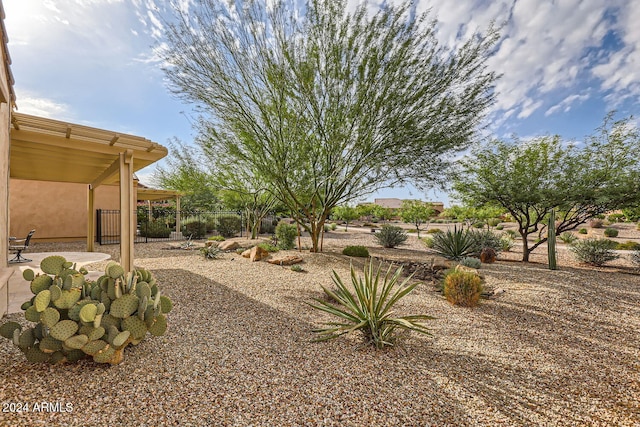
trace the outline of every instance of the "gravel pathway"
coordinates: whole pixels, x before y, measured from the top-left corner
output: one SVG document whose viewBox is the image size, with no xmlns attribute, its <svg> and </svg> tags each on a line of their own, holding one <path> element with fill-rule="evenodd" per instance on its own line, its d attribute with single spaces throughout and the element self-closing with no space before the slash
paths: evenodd
<svg viewBox="0 0 640 427">
<path fill-rule="evenodd" d="M 500 255 L 502 261 L 482 267 L 488 286 L 504 288 L 505 292 L 473 309 L 451 307 L 428 283 L 420 286 L 398 306 L 397 313 L 434 315 L 438 319 L 429 323 L 434 336 L 408 335 L 395 350 L 376 351 L 367 347 L 355 336 L 324 343 L 312 343 L 312 329 L 329 318 L 304 304 L 320 294 L 320 284 L 331 285 L 331 268 L 347 279 L 350 260 L 338 253 L 346 244 L 365 244 L 377 256 L 428 260 L 431 256 L 414 236 L 403 249 L 377 249 L 369 233 L 331 233 L 325 238 L 325 254 L 303 253 L 305 274 L 262 262 L 252 263 L 232 252 L 219 259 L 206 262 L 196 251 L 166 250 L 167 244 L 136 244 L 136 264 L 154 271 L 162 290 L 174 300 L 174 310 L 168 315 L 169 331 L 163 337 L 149 337 L 140 345 L 126 351 L 124 364 L 113 367 L 98 366 L 89 361 L 64 366 L 30 365 L 10 342 L 0 339 L 0 400 L 5 410 L 17 409 L 15 404 L 29 404 L 28 411 L 0 413 L 0 426 L 99 426 L 317 425 L 330 426 L 530 426 L 640 426 L 640 275 L 632 274 L 624 259 L 612 267 L 592 269 L 573 264 L 564 247 L 560 252 L 561 271 L 549 271 L 544 264 L 544 252 L 535 253 L 530 264 L 517 263 L 518 253 Z M 117 255 L 117 247 L 104 246 L 99 249 Z M 75 250 L 73 244 L 64 244 L 64 250 Z M 52 245 L 50 250 L 63 250 L 61 245 Z"/>
</svg>

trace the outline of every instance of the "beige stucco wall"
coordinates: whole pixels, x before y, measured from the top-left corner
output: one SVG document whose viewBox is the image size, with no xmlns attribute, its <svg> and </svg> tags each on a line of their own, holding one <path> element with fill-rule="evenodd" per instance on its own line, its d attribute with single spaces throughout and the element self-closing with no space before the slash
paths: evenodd
<svg viewBox="0 0 640 427">
<path fill-rule="evenodd" d="M 62 241 L 85 240 L 87 232 L 87 222 L 88 188 L 87 184 L 36 181 L 11 179 L 9 195 L 10 213 L 10 232 L 12 236 L 24 237 L 32 229 L 36 229 L 33 241 Z M 119 186 L 101 186 L 95 189 L 94 209 L 119 209 Z"/>
</svg>

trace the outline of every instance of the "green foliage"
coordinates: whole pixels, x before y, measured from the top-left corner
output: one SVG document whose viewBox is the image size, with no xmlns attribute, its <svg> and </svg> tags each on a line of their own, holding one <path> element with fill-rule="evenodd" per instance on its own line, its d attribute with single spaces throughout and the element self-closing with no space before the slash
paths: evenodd
<svg viewBox="0 0 640 427">
<path fill-rule="evenodd" d="M 451 304 L 466 307 L 473 307 L 477 305 L 481 295 L 483 287 L 481 278 L 476 273 L 465 271 L 452 271 L 446 275 L 444 279 L 443 292 L 445 297 Z"/>
<path fill-rule="evenodd" d="M 331 231 L 335 231 L 337 228 L 337 224 L 335 223 L 331 223 L 330 225 L 330 229 Z"/>
<path fill-rule="evenodd" d="M 455 260 L 460 260 L 466 257 L 470 257 L 478 255 L 478 250 L 477 241 L 471 231 L 465 229 L 454 227 L 454 230 L 447 230 L 446 232 L 433 235 L 433 249 L 440 255 L 448 259 Z"/>
<path fill-rule="evenodd" d="M 31 288 L 37 290 L 33 305 L 24 303 L 25 319 L 38 324 L 23 331 L 19 324 L 12 322 L 0 326 L 0 335 L 13 340 L 30 362 L 49 362 L 53 364 L 77 361 L 91 356 L 96 363 L 120 364 L 123 360 L 125 347 L 140 344 L 149 331 L 152 335 L 163 335 L 167 328 L 166 314 L 172 310 L 171 300 L 161 294 L 155 279 L 149 271 L 140 268 L 126 274 L 121 266 L 113 262 L 107 264 L 104 275 L 94 282 L 86 280 L 83 274 L 73 269 L 73 265 L 60 256 L 50 256 L 42 261 L 44 270 L 53 272 L 33 277 Z M 39 277 L 48 277 L 50 281 L 41 281 Z M 46 289 L 41 288 L 44 283 L 50 284 Z M 33 287 L 34 280 L 42 283 Z"/>
<path fill-rule="evenodd" d="M 345 205 L 343 206 L 339 206 L 335 207 L 332 211 L 332 216 L 337 219 L 341 220 L 345 222 L 345 230 L 347 230 L 349 222 L 353 221 L 359 218 L 360 214 L 356 208 L 349 206 Z"/>
<path fill-rule="evenodd" d="M 216 225 L 216 229 L 219 234 L 226 238 L 233 237 L 241 231 L 242 227 L 242 223 L 241 219 L 239 215 L 230 214 L 228 215 L 221 215 L 217 217 Z"/>
<path fill-rule="evenodd" d="M 160 221 L 153 221 L 149 222 L 145 222 L 140 225 L 140 234 L 142 237 L 157 238 L 168 238 L 171 233 L 171 229 L 169 229 L 165 223 Z"/>
<path fill-rule="evenodd" d="M 220 256 L 222 252 L 218 247 L 214 245 L 209 245 L 211 246 L 207 246 L 200 248 L 200 252 L 204 257 L 206 259 L 216 259 Z"/>
<path fill-rule="evenodd" d="M 590 220 L 588 224 L 590 228 L 597 229 L 602 228 L 604 224 L 604 220 L 598 218 L 594 218 Z"/>
<path fill-rule="evenodd" d="M 303 272 L 305 271 L 302 266 L 298 264 L 295 264 L 290 267 L 291 271 L 298 272 Z"/>
<path fill-rule="evenodd" d="M 436 212 L 431 203 L 427 203 L 415 200 L 404 200 L 400 209 L 400 216 L 403 222 L 413 224 L 418 235 L 418 239 L 420 236 L 420 226 L 423 224 L 428 222 L 431 217 L 435 215 Z"/>
<path fill-rule="evenodd" d="M 355 245 L 353 246 L 348 246 L 343 249 L 342 254 L 347 256 L 358 257 L 369 257 L 369 253 L 368 249 L 364 246 L 361 246 Z"/>
<path fill-rule="evenodd" d="M 280 222 L 276 227 L 275 232 L 278 244 L 277 245 L 280 249 L 287 250 L 294 248 L 295 244 L 295 240 L 298 234 L 297 227 L 293 225 L 288 224 L 284 222 Z"/>
<path fill-rule="evenodd" d="M 397 317 L 393 317 L 395 304 L 405 296 L 414 290 L 418 283 L 410 284 L 411 276 L 400 283 L 402 267 L 393 272 L 391 265 L 385 274 L 381 272 L 381 266 L 374 270 L 373 263 L 369 263 L 364 269 L 364 277 L 359 276 L 351 265 L 351 291 L 344 283 L 337 273 L 333 270 L 333 281 L 336 286 L 335 292 L 323 286 L 322 289 L 334 304 L 320 299 L 314 299 L 315 303 L 310 306 L 338 317 L 339 321 L 327 323 L 327 327 L 313 330 L 321 335 L 318 341 L 329 340 L 351 332 L 358 331 L 362 333 L 366 342 L 370 343 L 378 349 L 394 345 L 396 329 L 403 329 L 430 335 L 428 330 L 421 322 L 434 318 L 424 315 L 416 315 Z"/>
<path fill-rule="evenodd" d="M 607 220 L 611 223 L 624 222 L 626 221 L 626 218 L 624 213 L 615 213 L 607 216 Z"/>
<path fill-rule="evenodd" d="M 474 241 L 477 253 L 479 254 L 482 249 L 486 248 L 490 248 L 494 250 L 497 255 L 500 251 L 501 252 L 503 244 L 501 240 L 501 234 L 496 233 L 490 230 L 470 230 L 469 233 Z"/>
<path fill-rule="evenodd" d="M 268 234 L 273 234 L 275 233 L 275 229 L 278 223 L 278 219 L 276 219 L 267 218 L 262 220 L 261 231 L 261 233 Z"/>
<path fill-rule="evenodd" d="M 486 224 L 483 222 L 477 222 L 471 225 L 475 228 L 483 228 Z"/>
<path fill-rule="evenodd" d="M 622 210 L 625 220 L 631 222 L 635 222 L 640 221 L 640 206 L 635 206 L 637 207 L 630 207 Z"/>
<path fill-rule="evenodd" d="M 515 240 L 510 236 L 506 234 L 502 234 L 499 239 L 500 251 L 495 251 L 498 253 L 501 251 L 504 252 L 508 252 L 512 249 L 515 244 Z"/>
<path fill-rule="evenodd" d="M 504 226 L 502 225 L 497 225 L 496 228 L 496 230 L 503 230 L 504 228 Z"/>
<path fill-rule="evenodd" d="M 405 231 L 400 227 L 388 225 L 383 225 L 379 232 L 375 233 L 374 237 L 380 245 L 386 248 L 394 248 L 399 245 L 406 241 L 408 237 Z"/>
<path fill-rule="evenodd" d="M 618 243 L 616 247 L 617 250 L 629 250 L 636 251 L 640 250 L 640 243 L 631 241 L 629 241 L 622 243 Z"/>
<path fill-rule="evenodd" d="M 617 244 L 607 239 L 595 239 L 585 239 L 574 243 L 570 248 L 577 260 L 584 263 L 596 266 L 601 266 L 608 262 L 619 258 L 620 256 L 613 251 L 617 246 Z"/>
<path fill-rule="evenodd" d="M 189 238 L 195 239 L 199 239 L 203 238 L 206 234 L 206 222 L 197 220 L 189 220 L 182 223 L 182 233 L 184 237 Z"/>
<path fill-rule="evenodd" d="M 429 248 L 433 248 L 434 244 L 434 240 L 432 236 L 427 236 L 423 238 L 421 238 L 421 240 L 425 245 L 425 246 Z"/>
<path fill-rule="evenodd" d="M 224 237 L 220 235 L 216 235 L 214 236 L 210 236 L 207 240 L 211 241 L 215 241 L 219 242 L 227 240 Z"/>
<path fill-rule="evenodd" d="M 579 239 L 578 238 L 577 236 L 571 232 L 562 232 L 558 237 L 559 239 L 566 244 L 572 244 Z"/>
<path fill-rule="evenodd" d="M 460 264 L 464 266 L 476 269 L 480 269 L 482 265 L 480 259 L 473 257 L 466 257 L 461 260 L 460 259 Z"/>
<path fill-rule="evenodd" d="M 488 220 L 487 223 L 489 226 L 496 227 L 501 223 L 501 220 L 498 218 L 492 218 Z"/>
<path fill-rule="evenodd" d="M 604 234 L 606 237 L 613 238 L 614 238 L 618 236 L 619 232 L 617 229 L 613 228 L 607 228 L 604 230 Z"/>
<path fill-rule="evenodd" d="M 262 242 L 257 245 L 259 247 L 270 253 L 278 252 L 279 250 L 279 248 L 266 242 Z"/>
<path fill-rule="evenodd" d="M 588 230 L 585 228 L 581 228 L 578 230 L 579 234 L 588 234 Z"/>
<path fill-rule="evenodd" d="M 428 229 L 427 232 L 429 234 L 433 234 L 442 233 L 443 231 L 439 228 L 430 228 L 432 229 Z"/>
<path fill-rule="evenodd" d="M 505 233 L 507 235 L 513 239 L 514 240 L 518 238 L 519 234 L 514 230 L 506 230 Z"/>
</svg>

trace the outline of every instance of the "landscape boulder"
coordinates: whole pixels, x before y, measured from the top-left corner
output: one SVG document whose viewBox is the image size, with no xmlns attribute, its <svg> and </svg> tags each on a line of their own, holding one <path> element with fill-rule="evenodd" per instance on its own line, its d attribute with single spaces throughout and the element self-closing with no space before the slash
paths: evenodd
<svg viewBox="0 0 640 427">
<path fill-rule="evenodd" d="M 218 244 L 218 248 L 223 251 L 230 251 L 238 249 L 241 246 L 235 241 L 223 241 Z"/>
<path fill-rule="evenodd" d="M 295 255 L 289 255 L 282 258 L 269 260 L 266 262 L 268 262 L 275 265 L 288 266 L 303 262 L 303 261 L 302 257 Z"/>
<path fill-rule="evenodd" d="M 251 248 L 249 258 L 252 262 L 259 261 L 268 257 L 269 256 L 269 252 L 262 248 L 258 246 L 253 246 L 255 247 Z"/>
</svg>

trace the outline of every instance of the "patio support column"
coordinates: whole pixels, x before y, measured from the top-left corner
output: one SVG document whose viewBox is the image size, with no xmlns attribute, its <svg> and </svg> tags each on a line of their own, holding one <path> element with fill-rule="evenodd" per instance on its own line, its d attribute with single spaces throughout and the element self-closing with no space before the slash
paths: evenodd
<svg viewBox="0 0 640 427">
<path fill-rule="evenodd" d="M 133 151 L 128 149 L 126 152 L 119 154 L 120 207 L 120 262 L 125 271 L 133 271 L 134 238 L 135 227 L 134 224 L 134 203 L 133 174 Z"/>
<path fill-rule="evenodd" d="M 88 200 L 87 235 L 87 252 L 94 252 L 94 247 L 96 227 L 95 221 L 94 208 L 94 189 L 90 184 L 88 187 Z"/>
<path fill-rule="evenodd" d="M 149 200 L 147 201 L 148 215 L 148 221 L 151 222 L 152 222 L 153 218 L 152 209 L 151 201 Z"/>
<path fill-rule="evenodd" d="M 180 221 L 181 223 L 180 212 L 180 195 L 176 196 L 176 233 L 180 233 L 181 231 L 181 226 Z"/>
</svg>

